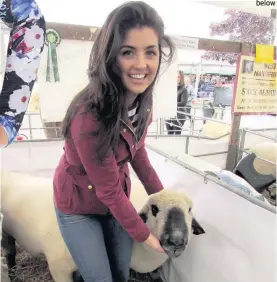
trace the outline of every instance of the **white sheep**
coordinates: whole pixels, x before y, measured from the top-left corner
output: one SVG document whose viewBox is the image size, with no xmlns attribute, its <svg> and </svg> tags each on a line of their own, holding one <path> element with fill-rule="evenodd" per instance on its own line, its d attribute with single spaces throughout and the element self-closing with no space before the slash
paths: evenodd
<svg viewBox="0 0 277 282">
<path fill-rule="evenodd" d="M 134 270 L 140 273 L 147 273 L 152 272 L 159 268 L 169 257 L 174 258 L 178 257 L 182 254 L 190 240 L 192 233 L 196 235 L 206 233 L 203 229 L 192 215 L 192 202 L 185 194 L 174 191 L 171 191 L 166 189 L 149 197 L 147 195 L 143 187 L 138 180 L 132 180 L 133 185 L 132 191 L 131 200 L 134 205 L 152 233 L 160 240 L 161 246 L 165 249 L 165 254 L 158 253 L 144 243 L 134 243 L 130 267 Z M 142 202 L 147 204 L 142 206 Z"/>
<path fill-rule="evenodd" d="M 224 136 L 225 139 L 228 138 L 223 135 L 230 134 L 231 128 L 232 127 L 228 124 L 225 124 L 213 121 L 208 120 L 203 126 L 201 134 L 205 136 L 211 138 L 218 138 Z"/>
<path fill-rule="evenodd" d="M 1 253 L 1 277 L 0 281 L 3 282 L 11 282 L 11 281 L 8 274 L 8 267 L 5 261 L 5 258 L 4 258 Z M 0 212 L 0 219 L 1 224 L 0 237 L 1 242 L 5 241 L 5 232 L 2 231 L 2 226 L 3 216 Z"/>
<path fill-rule="evenodd" d="M 271 142 L 263 142 L 265 143 L 260 143 L 253 146 L 249 148 L 249 154 L 240 160 L 235 169 L 234 168 L 234 173 L 242 177 L 250 184 L 259 192 L 262 193 L 265 188 L 276 182 L 276 169 L 277 147 L 277 143 Z M 271 162 L 271 163 L 264 161 L 266 160 Z"/>
<path fill-rule="evenodd" d="M 275 163 L 275 165 L 271 163 L 269 163 L 260 159 L 256 158 L 255 159 L 253 163 L 255 170 L 261 174 L 266 175 L 273 175 L 276 179 L 276 168 L 277 148 L 277 143 L 269 142 L 263 142 L 265 143 L 260 143 L 253 146 L 249 148 L 249 152 L 253 153 L 258 157 L 269 161 Z"/>
<path fill-rule="evenodd" d="M 54 208 L 53 197 L 52 179 L 41 178 L 21 173 L 10 173 L 2 172 L 1 187 L 1 211 L 3 214 L 3 230 L 14 238 L 26 251 L 32 255 L 44 254 L 47 260 L 50 271 L 54 280 L 58 282 L 70 282 L 74 281 L 72 277 L 76 267 L 68 250 L 61 236 L 57 222 Z M 8 265 L 11 266 L 14 264 L 12 255 L 9 258 Z M 9 252 L 13 247 L 11 242 L 7 247 Z"/>
<path fill-rule="evenodd" d="M 11 281 L 8 275 L 8 268 L 4 260 L 6 259 L 3 257 L 1 257 L 1 279 L 0 281 L 3 282 L 11 282 Z"/>
<path fill-rule="evenodd" d="M 61 236 L 57 223 L 54 209 L 53 196 L 52 179 L 42 178 L 20 173 L 8 173 L 6 172 L 2 174 L 2 203 L 1 208 L 4 216 L 3 225 L 3 230 L 10 235 L 28 252 L 33 255 L 44 254 L 47 260 L 50 271 L 54 280 L 58 282 L 84 281 L 78 275 L 75 264 Z M 192 202 L 183 194 L 172 192 L 165 190 L 149 197 L 145 193 L 139 181 L 132 179 L 132 201 L 135 201 L 134 205 L 140 213 L 150 229 L 159 239 L 167 254 L 161 254 L 151 250 L 142 243 L 134 242 L 131 263 L 131 268 L 139 272 L 149 272 L 157 268 L 170 257 L 177 257 L 183 252 L 191 236 L 192 228 L 194 234 L 201 234 L 205 232 L 202 228 L 192 216 L 191 212 Z M 144 206 L 140 212 L 139 205 Z M 9 246 L 3 248 L 9 251 Z"/>
</svg>

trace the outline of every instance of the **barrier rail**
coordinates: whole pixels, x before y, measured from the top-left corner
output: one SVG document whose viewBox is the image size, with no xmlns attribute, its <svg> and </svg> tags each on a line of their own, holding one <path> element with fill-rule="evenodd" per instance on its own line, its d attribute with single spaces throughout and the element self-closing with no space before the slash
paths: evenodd
<svg viewBox="0 0 277 282">
<path fill-rule="evenodd" d="M 188 116 L 191 117 L 190 130 L 184 129 L 180 126 L 177 126 L 181 131 L 182 134 L 178 135 L 168 135 L 168 130 L 165 129 L 166 123 L 171 123 L 167 120 L 169 119 L 161 118 L 152 121 L 154 125 L 156 122 L 156 127 L 154 131 L 149 131 L 147 137 L 164 138 L 164 137 L 171 138 L 180 138 L 185 139 L 185 154 L 189 154 L 189 146 L 191 139 L 198 139 L 214 141 L 218 140 L 229 135 L 229 133 L 227 133 L 215 138 L 208 137 L 202 134 L 201 133 L 202 129 L 198 130 L 195 129 L 195 122 L 198 120 L 203 120 L 203 125 L 205 120 L 207 120 L 222 124 L 231 125 L 231 124 L 220 119 L 217 119 L 196 115 L 196 111 L 200 107 L 191 107 L 191 111 L 193 111 L 193 114 L 182 111 L 178 111 L 176 112 L 185 116 L 184 120 L 186 120 Z M 33 123 L 32 118 L 35 116 L 39 117 L 40 123 L 43 124 L 40 117 L 40 113 L 26 113 L 24 120 L 24 124 L 27 118 L 27 127 L 22 127 L 19 135 L 23 136 L 27 139 L 23 140 L 17 140 L 14 142 L 32 142 L 51 141 L 55 141 L 63 139 L 59 137 L 55 138 L 34 138 L 33 130 L 39 130 L 43 131 L 48 130 L 56 130 L 56 134 L 59 130 L 59 127 L 55 126 L 51 127 L 47 127 L 43 126 L 33 127 Z M 237 153 L 237 159 L 236 163 L 238 163 L 249 148 L 245 148 L 245 144 L 246 134 L 251 134 L 277 142 L 277 139 L 271 136 L 261 133 L 261 131 L 276 131 L 277 133 L 277 128 L 253 129 L 244 128 L 240 130 L 240 142 L 239 149 Z M 201 154 L 192 154 L 192 156 L 197 157 L 205 157 L 217 155 L 226 154 L 228 151 L 220 151 L 216 152 L 213 152 Z M 225 108 L 216 108 L 220 111 L 222 111 L 219 117 L 222 118 Z M 29 133 L 29 137 L 22 132 L 27 130 Z M 188 134 L 184 134 L 184 132 L 188 132 Z M 185 110 L 186 106 L 182 109 Z M 44 132 L 44 136 L 46 135 Z"/>
<path fill-rule="evenodd" d="M 206 184 L 208 180 L 209 181 L 216 183 L 237 194 L 245 198 L 254 204 L 259 206 L 272 212 L 276 214 L 277 212 L 276 207 L 267 205 L 266 203 L 259 200 L 246 194 L 246 193 L 241 190 L 234 187 L 226 182 L 223 181 L 212 176 L 207 173 L 200 170 L 182 161 L 177 159 L 158 149 L 152 146 L 146 144 L 147 148 L 148 148 L 169 160 L 180 165 L 186 169 L 187 169 L 196 173 L 199 175 L 203 176 L 203 180 Z"/>
<path fill-rule="evenodd" d="M 29 133 L 30 138 L 26 138 L 34 141 L 33 135 L 33 131 L 36 130 L 56 129 L 58 132 L 59 128 L 60 127 L 42 127 L 44 126 L 37 127 L 33 127 L 32 117 L 36 116 L 40 117 L 40 113 L 36 113 L 28 112 L 25 115 L 23 123 L 25 123 L 27 118 L 27 122 L 28 126 L 26 127 L 21 127 L 20 132 L 24 131 L 28 131 Z M 197 106 L 193 107 L 191 107 L 191 110 L 194 111 L 194 114 L 190 114 L 180 111 L 177 112 L 183 114 L 186 116 L 191 116 L 192 118 L 192 123 L 191 121 L 192 128 L 189 132 L 193 134 L 194 132 L 198 132 L 200 130 L 195 130 L 194 127 L 194 122 L 197 120 L 212 120 L 216 122 L 229 124 L 218 119 L 203 118 L 203 117 L 195 115 L 197 109 L 201 109 L 201 107 Z M 164 136 L 168 136 L 165 132 L 168 132 L 164 127 L 166 123 L 166 119 L 164 118 L 160 118 L 152 121 L 157 124 L 156 132 L 152 132 L 150 131 L 148 132 L 148 136 L 152 136 L 154 135 L 158 137 Z M 198 134 L 199 138 L 204 138 L 205 140 L 205 136 Z M 184 110 L 188 107 L 181 107 L 179 108 Z M 188 131 L 181 128 L 181 132 Z M 44 122 L 40 118 L 40 123 Z M 27 140 L 23 140 L 20 142 L 25 141 Z M 223 108 L 219 108 L 217 109 L 221 109 Z M 184 137 L 184 135 L 181 136 Z"/>
<path fill-rule="evenodd" d="M 260 130 L 255 129 L 251 129 L 243 128 L 240 132 L 240 139 L 239 152 L 238 150 L 236 162 L 237 163 L 242 159 L 243 155 L 243 153 L 249 154 L 248 149 L 244 148 L 245 147 L 245 143 L 246 135 L 247 133 L 262 137 L 273 141 L 276 143 L 277 142 L 277 138 L 276 137 L 268 136 L 268 135 L 257 132 L 258 131 L 263 131 L 276 130 L 276 128 L 259 129 Z M 267 162 L 275 165 L 276 167 L 276 163 L 271 162 L 267 160 L 265 160 L 259 157 L 257 157 L 257 158 Z"/>
</svg>

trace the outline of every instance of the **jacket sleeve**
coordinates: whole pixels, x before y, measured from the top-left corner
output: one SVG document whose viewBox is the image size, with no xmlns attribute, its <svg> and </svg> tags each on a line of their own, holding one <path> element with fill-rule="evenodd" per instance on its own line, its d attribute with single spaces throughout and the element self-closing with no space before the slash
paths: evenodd
<svg viewBox="0 0 277 282">
<path fill-rule="evenodd" d="M 45 20 L 35 0 L 24 1 L 10 0 L 0 1 L 0 19 L 6 24 L 11 27 L 4 78 L 2 88 L 0 85 L 0 126 L 3 126 L 8 137 L 8 145 L 12 143 L 16 136 L 21 126 L 37 76 L 37 72 L 40 64 L 41 54 L 44 48 L 45 32 Z M 0 43 L 2 38 L 0 34 Z"/>
<path fill-rule="evenodd" d="M 190 102 L 196 98 L 197 96 L 198 95 L 194 94 L 194 87 L 191 85 L 190 85 L 185 89 L 187 89 L 188 95 L 188 102 Z"/>
<path fill-rule="evenodd" d="M 187 103 L 188 97 L 188 92 L 186 88 L 184 88 L 181 94 L 181 96 L 180 100 L 177 104 L 177 107 L 185 107 Z"/>
<path fill-rule="evenodd" d="M 99 132 L 100 127 L 100 123 L 93 114 L 89 113 L 83 114 L 77 113 L 71 123 L 70 132 L 78 154 L 91 182 L 95 187 L 97 197 L 109 208 L 111 212 L 121 225 L 130 235 L 133 239 L 139 242 L 145 241 L 148 237 L 150 233 L 149 229 L 139 216 L 136 210 L 123 191 L 121 184 L 116 159 L 111 148 L 104 159 L 100 161 L 97 156 L 97 149 L 99 144 L 102 140 L 102 136 Z"/>
<path fill-rule="evenodd" d="M 137 176 L 142 183 L 148 195 L 150 195 L 158 192 L 162 190 L 163 190 L 163 185 L 160 180 L 155 170 L 151 164 L 145 147 L 145 138 L 146 134 L 142 137 L 143 139 L 143 143 L 136 153 L 132 161 L 131 160 L 131 165 Z"/>
</svg>

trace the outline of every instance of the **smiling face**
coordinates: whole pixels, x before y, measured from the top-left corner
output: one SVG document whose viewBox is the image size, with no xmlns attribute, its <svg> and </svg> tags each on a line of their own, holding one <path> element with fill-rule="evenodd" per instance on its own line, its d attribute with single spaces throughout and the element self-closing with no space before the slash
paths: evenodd
<svg viewBox="0 0 277 282">
<path fill-rule="evenodd" d="M 135 95 L 142 93 L 149 87 L 154 80 L 158 71 L 160 54 L 159 49 L 158 37 L 155 31 L 152 28 L 144 27 L 142 28 L 133 28 L 127 32 L 119 53 L 117 57 L 117 63 L 120 69 L 122 82 L 126 88 L 128 92 L 129 92 Z"/>
</svg>

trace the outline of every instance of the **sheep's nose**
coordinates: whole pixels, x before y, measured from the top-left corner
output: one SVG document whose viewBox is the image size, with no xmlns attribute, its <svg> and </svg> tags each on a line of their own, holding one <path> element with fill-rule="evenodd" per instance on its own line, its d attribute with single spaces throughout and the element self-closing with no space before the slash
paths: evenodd
<svg viewBox="0 0 277 282">
<path fill-rule="evenodd" d="M 184 234 L 180 231 L 174 231 L 170 236 L 168 240 L 168 244 L 174 246 L 175 248 L 179 248 L 182 247 L 187 244 L 187 240 L 185 238 Z"/>
</svg>

